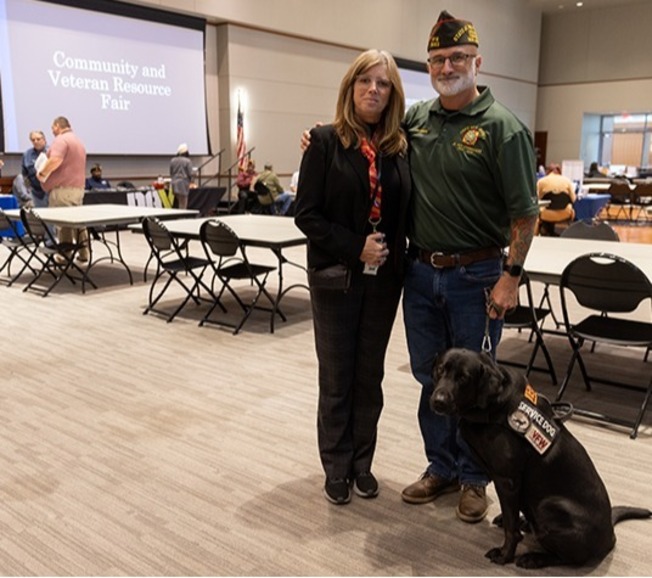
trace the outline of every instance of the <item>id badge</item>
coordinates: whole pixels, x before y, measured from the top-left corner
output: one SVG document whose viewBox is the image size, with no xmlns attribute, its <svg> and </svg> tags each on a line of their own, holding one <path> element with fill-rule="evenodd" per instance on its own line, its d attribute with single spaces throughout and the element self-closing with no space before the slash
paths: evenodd
<svg viewBox="0 0 652 578">
<path fill-rule="evenodd" d="M 370 275 L 376 275 L 378 271 L 378 267 L 377 265 L 373 265 L 365 264 L 363 271 L 363 274 Z"/>
</svg>

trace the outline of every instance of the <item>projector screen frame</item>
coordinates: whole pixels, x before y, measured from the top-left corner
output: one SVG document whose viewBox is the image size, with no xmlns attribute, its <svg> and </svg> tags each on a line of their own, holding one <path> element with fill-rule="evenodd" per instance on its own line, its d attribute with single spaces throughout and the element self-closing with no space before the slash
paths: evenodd
<svg viewBox="0 0 652 578">
<path fill-rule="evenodd" d="M 206 69 L 206 33 L 207 21 L 203 18 L 150 7 L 129 4 L 120 1 L 100 0 L 32 0 L 36 3 L 60 6 L 98 14 L 105 14 L 153 23 L 161 24 L 201 32 L 201 50 L 202 54 L 201 71 L 201 79 L 203 91 L 202 130 L 200 141 L 206 145 L 191 150 L 191 154 L 212 155 L 212 146 L 209 127 Z M 169 156 L 176 151 L 176 144 L 173 150 L 166 151 L 154 150 L 150 151 L 126 152 L 111 150 L 88 150 L 91 154 L 109 157 L 129 156 L 144 157 Z M 8 147 L 6 141 L 4 100 L 2 78 L 0 78 L 0 152 L 7 154 L 17 154 L 24 151 L 15 149 L 16 145 Z M 30 126 L 29 130 L 42 130 L 49 136 L 50 121 L 46 126 Z M 18 124 L 20 133 L 19 138 L 21 142 L 16 146 L 21 147 L 23 138 L 27 141 L 27 134 L 22 134 L 25 130 Z M 75 130 L 75 116 L 71 114 L 70 122 Z M 11 131 L 11 142 L 15 143 L 16 131 Z M 179 134 L 178 139 L 180 143 L 185 140 L 183 134 Z M 199 78 L 197 62 L 195 78 Z M 196 43 L 199 50 L 199 38 Z M 11 98 L 19 98 L 13 94 Z M 34 50 L 38 49 L 37 42 Z M 199 126 L 197 121 L 194 126 Z"/>
</svg>

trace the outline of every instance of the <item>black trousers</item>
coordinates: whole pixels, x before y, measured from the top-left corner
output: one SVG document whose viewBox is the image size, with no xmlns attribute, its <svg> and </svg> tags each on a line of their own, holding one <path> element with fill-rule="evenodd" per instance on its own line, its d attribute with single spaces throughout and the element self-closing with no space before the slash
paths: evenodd
<svg viewBox="0 0 652 578">
<path fill-rule="evenodd" d="M 326 476 L 330 478 L 352 478 L 361 473 L 370 471 L 377 440 L 377 426 L 383 406 L 382 384 L 386 351 L 400 297 L 402 284 L 390 270 L 376 276 L 354 275 L 351 288 L 346 292 L 311 288 L 311 297 L 316 348 L 319 365 L 319 393 L 317 426 L 320 457 Z"/>
</svg>

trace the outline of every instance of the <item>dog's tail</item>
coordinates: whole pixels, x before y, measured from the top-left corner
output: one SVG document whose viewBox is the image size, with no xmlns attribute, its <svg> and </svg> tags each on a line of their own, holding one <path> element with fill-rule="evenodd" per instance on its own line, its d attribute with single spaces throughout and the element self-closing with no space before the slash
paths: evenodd
<svg viewBox="0 0 652 578">
<path fill-rule="evenodd" d="M 652 512 L 648 509 L 623 506 L 612 507 L 612 512 L 611 516 L 613 525 L 625 520 L 632 519 L 643 519 L 652 517 Z"/>
</svg>

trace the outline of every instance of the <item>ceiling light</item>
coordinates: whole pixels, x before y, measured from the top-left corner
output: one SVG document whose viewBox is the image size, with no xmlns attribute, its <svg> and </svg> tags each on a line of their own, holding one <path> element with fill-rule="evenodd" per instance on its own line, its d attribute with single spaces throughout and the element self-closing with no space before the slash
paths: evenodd
<svg viewBox="0 0 652 578">
<path fill-rule="evenodd" d="M 578 1 L 577 3 L 576 1 L 576 5 L 577 7 L 581 7 L 583 6 L 583 2 L 582 1 Z"/>
</svg>

